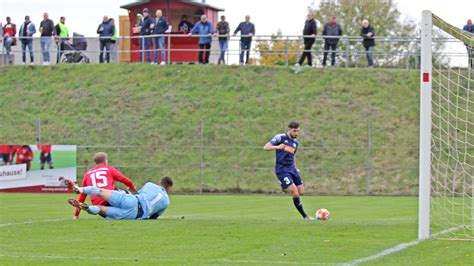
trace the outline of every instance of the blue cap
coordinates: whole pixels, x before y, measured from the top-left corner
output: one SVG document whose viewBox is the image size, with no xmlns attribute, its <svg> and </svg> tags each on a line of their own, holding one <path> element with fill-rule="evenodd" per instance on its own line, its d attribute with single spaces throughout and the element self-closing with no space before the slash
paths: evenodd
<svg viewBox="0 0 474 266">
<path fill-rule="evenodd" d="M 145 12 L 148 13 L 149 13 L 149 9 L 148 8 L 144 8 L 143 10 L 144 14 Z"/>
</svg>

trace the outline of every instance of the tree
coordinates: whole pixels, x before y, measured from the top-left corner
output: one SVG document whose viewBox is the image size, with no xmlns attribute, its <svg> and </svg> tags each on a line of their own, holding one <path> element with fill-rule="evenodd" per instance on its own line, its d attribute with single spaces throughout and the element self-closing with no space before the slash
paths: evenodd
<svg viewBox="0 0 474 266">
<path fill-rule="evenodd" d="M 259 59 L 259 63 L 262 65 L 285 65 L 287 64 L 292 65 L 296 63 L 298 59 L 299 54 L 302 49 L 301 42 L 294 40 L 290 40 L 283 37 L 282 36 L 281 30 L 278 30 L 277 34 L 271 36 L 271 40 L 259 42 L 256 46 L 256 48 L 260 56 Z"/>
</svg>

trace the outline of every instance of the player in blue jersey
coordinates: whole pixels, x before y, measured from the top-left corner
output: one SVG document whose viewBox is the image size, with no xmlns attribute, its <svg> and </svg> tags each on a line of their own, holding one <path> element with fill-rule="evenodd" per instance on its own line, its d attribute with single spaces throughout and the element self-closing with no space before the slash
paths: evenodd
<svg viewBox="0 0 474 266">
<path fill-rule="evenodd" d="M 304 194 L 304 187 L 303 182 L 295 163 L 295 155 L 299 146 L 297 139 L 300 129 L 299 123 L 295 122 L 289 122 L 287 133 L 277 135 L 269 142 L 265 144 L 264 149 L 266 151 L 276 151 L 276 157 L 275 172 L 283 190 L 289 192 L 293 198 L 293 202 L 296 208 L 305 220 L 315 220 L 312 217 L 307 215 L 304 211 L 300 196 Z"/>
<path fill-rule="evenodd" d="M 94 205 L 90 206 L 84 203 L 81 203 L 74 199 L 67 200 L 72 206 L 86 211 L 90 214 L 95 215 L 99 214 L 107 219 L 124 219 L 129 220 L 140 219 L 156 219 L 161 216 L 169 205 L 169 199 L 168 194 L 172 188 L 173 182 L 170 177 L 166 176 L 160 179 L 159 184 L 148 182 L 140 189 L 136 195 L 128 194 L 122 192 L 98 188 L 93 186 L 80 187 L 70 179 L 65 180 L 65 184 L 72 188 L 77 194 L 81 193 L 99 197 L 108 202 L 111 206 Z"/>
</svg>

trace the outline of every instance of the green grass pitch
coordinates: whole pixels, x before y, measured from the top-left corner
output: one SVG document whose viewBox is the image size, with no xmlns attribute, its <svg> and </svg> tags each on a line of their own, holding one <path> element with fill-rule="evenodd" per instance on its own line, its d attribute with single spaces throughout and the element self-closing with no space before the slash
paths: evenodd
<svg viewBox="0 0 474 266">
<path fill-rule="evenodd" d="M 57 168 L 61 168 L 76 167 L 76 161 L 77 155 L 76 151 L 53 150 L 51 154 L 52 154 L 53 167 Z M 33 154 L 33 160 L 31 166 L 31 171 L 40 170 L 40 152 L 38 151 L 34 151 Z M 45 164 L 45 169 L 49 169 L 49 165 Z"/>
<path fill-rule="evenodd" d="M 331 213 L 331 220 L 308 222 L 301 219 L 293 206 L 289 196 L 243 195 L 171 195 L 171 206 L 161 219 L 145 221 L 106 221 L 82 212 L 80 220 L 72 220 L 73 210 L 65 201 L 74 194 L 14 194 L 0 193 L 0 265 L 99 265 L 103 264 L 126 265 L 177 265 L 194 264 L 209 265 L 236 264 L 266 265 L 273 264 L 284 265 L 341 264 L 376 254 L 384 250 L 417 239 L 417 197 L 323 197 L 307 196 L 302 199 L 307 212 L 314 213 L 318 207 L 328 208 Z M 474 242 L 464 241 L 429 240 L 377 260 L 370 261 L 366 265 L 473 265 Z"/>
</svg>

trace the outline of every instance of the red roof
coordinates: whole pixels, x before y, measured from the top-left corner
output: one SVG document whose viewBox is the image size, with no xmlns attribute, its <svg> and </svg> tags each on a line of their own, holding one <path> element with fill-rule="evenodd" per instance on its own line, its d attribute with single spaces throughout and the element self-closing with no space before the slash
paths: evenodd
<svg viewBox="0 0 474 266">
<path fill-rule="evenodd" d="M 208 8 L 213 9 L 219 11 L 224 11 L 224 9 L 201 2 L 198 2 L 190 0 L 176 0 L 178 1 L 187 4 L 204 8 Z M 153 2 L 153 0 L 139 0 L 137 1 L 129 4 L 123 5 L 120 7 L 124 9 L 129 9 L 140 5 L 148 3 Z M 172 1 L 174 0 L 169 0 Z"/>
</svg>

